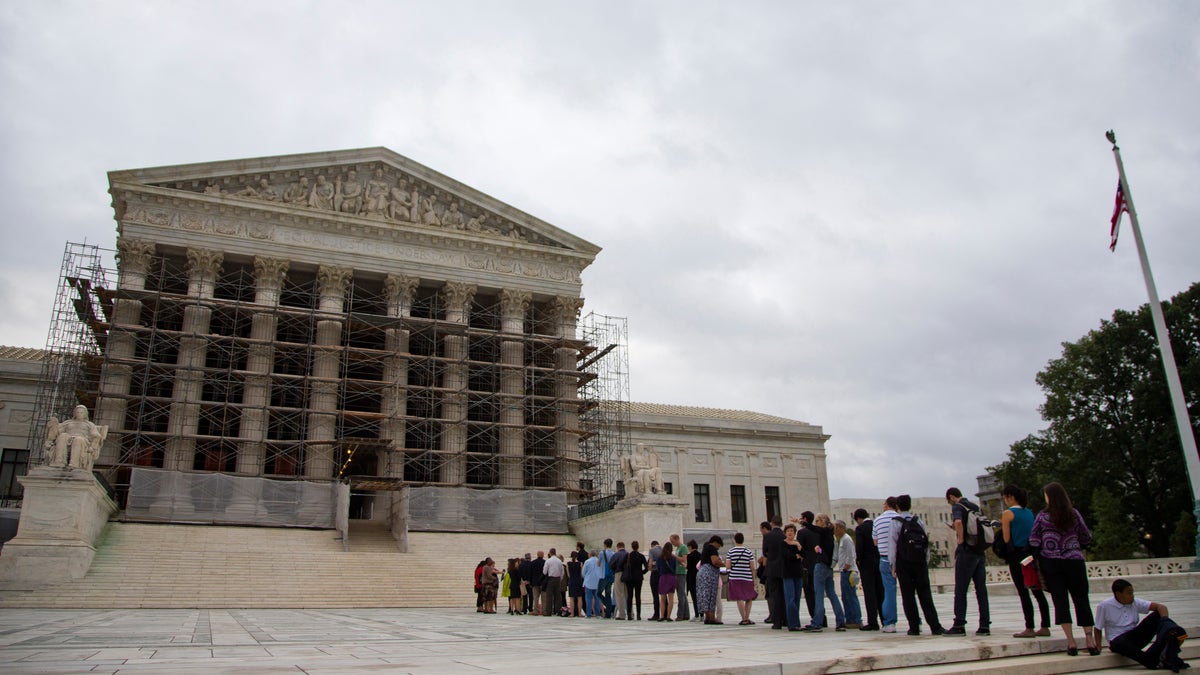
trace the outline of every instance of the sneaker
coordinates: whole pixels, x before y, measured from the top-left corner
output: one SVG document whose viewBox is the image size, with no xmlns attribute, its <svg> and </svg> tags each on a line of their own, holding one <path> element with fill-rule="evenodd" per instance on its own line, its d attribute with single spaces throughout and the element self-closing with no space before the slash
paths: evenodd
<svg viewBox="0 0 1200 675">
<path fill-rule="evenodd" d="M 868 624 L 868 625 L 861 626 L 858 630 L 866 632 L 869 631 L 879 631 L 880 627 L 877 625 L 872 625 Z"/>
<path fill-rule="evenodd" d="M 889 625 L 884 625 L 881 630 L 881 632 L 886 633 L 896 633 L 896 624 L 891 624 Z"/>
<path fill-rule="evenodd" d="M 986 627 L 980 627 L 975 633 L 976 636 L 991 636 L 990 628 Z"/>
<path fill-rule="evenodd" d="M 966 634 L 965 628 L 962 626 L 953 626 L 945 631 L 944 634 L 946 636 L 965 636 Z"/>
<path fill-rule="evenodd" d="M 835 632 L 845 632 L 847 627 L 844 625 L 839 625 L 835 627 Z"/>
<path fill-rule="evenodd" d="M 801 630 L 805 632 L 815 633 L 822 632 L 823 628 L 819 626 L 811 625 L 806 625 Z"/>
</svg>

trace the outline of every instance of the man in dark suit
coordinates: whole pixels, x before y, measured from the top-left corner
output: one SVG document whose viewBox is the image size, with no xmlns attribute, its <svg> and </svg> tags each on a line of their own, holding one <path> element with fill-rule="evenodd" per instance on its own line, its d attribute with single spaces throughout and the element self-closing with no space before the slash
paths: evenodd
<svg viewBox="0 0 1200 675">
<path fill-rule="evenodd" d="M 857 525 L 855 531 L 855 546 L 868 622 L 859 629 L 863 631 L 878 631 L 880 626 L 879 621 L 882 606 L 883 592 L 883 581 L 879 569 L 880 553 L 873 540 L 873 521 L 865 509 L 859 508 L 852 515 Z"/>
<path fill-rule="evenodd" d="M 766 566 L 768 606 L 773 629 L 780 630 L 786 622 L 786 607 L 783 584 L 784 566 L 784 534 L 782 530 L 782 518 L 780 514 L 774 514 L 770 520 L 770 530 L 763 535 L 763 552 L 767 560 Z"/>
</svg>

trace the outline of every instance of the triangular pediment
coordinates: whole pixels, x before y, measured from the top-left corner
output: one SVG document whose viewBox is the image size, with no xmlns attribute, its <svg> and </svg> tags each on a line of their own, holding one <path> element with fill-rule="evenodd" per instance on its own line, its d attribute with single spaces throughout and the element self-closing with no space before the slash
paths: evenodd
<svg viewBox="0 0 1200 675">
<path fill-rule="evenodd" d="M 207 201 L 215 201 L 253 208 L 290 210 L 310 216 L 355 220 L 381 227 L 412 228 L 430 232 L 461 233 L 512 245 L 522 244 L 563 249 L 592 258 L 601 250 L 593 244 L 388 149 L 379 147 L 117 171 L 109 172 L 111 190 L 141 186 Z M 119 220 L 122 205 L 117 203 Z"/>
</svg>

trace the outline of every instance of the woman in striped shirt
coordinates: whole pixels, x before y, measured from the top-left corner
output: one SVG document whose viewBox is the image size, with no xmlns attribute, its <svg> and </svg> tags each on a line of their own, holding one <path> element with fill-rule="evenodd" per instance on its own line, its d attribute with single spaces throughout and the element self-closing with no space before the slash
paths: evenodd
<svg viewBox="0 0 1200 675">
<path fill-rule="evenodd" d="M 757 597 L 754 584 L 756 560 L 752 550 L 744 546 L 744 535 L 739 532 L 734 535 L 735 546 L 728 550 L 727 555 L 729 570 L 729 599 L 736 601 L 741 618 L 739 625 L 751 625 L 755 623 L 750 619 L 751 604 Z"/>
</svg>

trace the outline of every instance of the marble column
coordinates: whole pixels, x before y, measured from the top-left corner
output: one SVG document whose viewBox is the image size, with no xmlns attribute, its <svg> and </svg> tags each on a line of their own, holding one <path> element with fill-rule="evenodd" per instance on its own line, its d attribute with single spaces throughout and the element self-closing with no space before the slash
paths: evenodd
<svg viewBox="0 0 1200 675">
<path fill-rule="evenodd" d="M 118 297 L 114 301 L 112 321 L 107 343 L 107 354 L 101 376 L 95 419 L 97 424 L 110 426 L 110 430 L 96 463 L 102 465 L 117 464 L 120 460 L 122 432 L 126 423 L 127 397 L 131 391 L 132 365 L 120 362 L 132 360 L 135 356 L 137 336 L 135 332 L 139 325 L 142 308 L 141 300 Z M 144 291 L 146 278 L 155 250 L 155 242 L 125 237 L 117 240 L 118 291 Z"/>
<path fill-rule="evenodd" d="M 525 392 L 524 373 L 525 343 L 521 338 L 525 331 L 525 319 L 532 300 L 532 293 L 517 289 L 504 289 L 501 293 L 501 366 L 500 398 L 502 405 L 500 420 L 500 485 L 505 488 L 518 489 L 524 487 L 524 417 Z"/>
<path fill-rule="evenodd" d="M 442 398 L 440 408 L 441 428 L 440 441 L 441 465 L 439 473 L 439 482 L 457 485 L 465 480 L 466 460 L 465 456 L 467 431 L 466 420 L 468 367 L 466 362 L 468 354 L 468 338 L 462 334 L 443 335 Z M 466 325 L 469 321 L 469 309 L 476 290 L 474 285 L 457 282 L 447 282 L 443 289 L 445 301 L 445 317 L 447 322 Z"/>
<path fill-rule="evenodd" d="M 557 412 L 556 453 L 559 467 L 558 486 L 573 493 L 579 489 L 579 440 L 580 434 L 577 367 L 579 354 L 577 347 L 562 344 L 554 351 L 557 371 L 556 382 Z M 584 303 L 584 298 L 556 296 L 553 303 L 557 319 L 556 336 L 563 341 L 575 341 L 578 317 Z"/>
<path fill-rule="evenodd" d="M 252 314 L 250 340 L 244 380 L 237 473 L 255 476 L 261 475 L 264 468 L 268 405 L 271 397 L 270 380 L 274 359 L 274 348 L 278 319 L 276 312 L 281 294 L 283 281 L 290 264 L 289 260 L 257 257 L 254 261 L 256 311 Z"/>
<path fill-rule="evenodd" d="M 187 252 L 188 294 L 191 301 L 185 307 L 175 373 L 173 396 L 168 427 L 169 435 L 164 469 L 190 470 L 193 465 L 201 396 L 212 307 L 207 301 L 212 299 L 215 283 L 223 261 L 223 253 L 215 250 L 189 248 Z"/>
<path fill-rule="evenodd" d="M 382 401 L 381 412 L 386 416 L 381 428 L 381 438 L 389 442 L 386 451 L 381 455 L 378 470 L 379 475 L 395 478 L 404 478 L 404 453 L 406 429 L 408 370 L 409 360 L 405 355 L 409 352 L 409 330 L 402 324 L 386 329 L 386 348 L 390 355 L 385 359 L 384 380 L 387 386 Z M 410 316 L 414 295 L 419 282 L 419 278 L 393 274 L 387 276 L 384 284 L 388 299 L 388 317 L 401 318 Z"/>
<path fill-rule="evenodd" d="M 329 479 L 333 477 L 335 466 L 333 444 L 336 439 L 336 424 L 346 290 L 354 272 L 350 267 L 320 266 L 318 270 L 319 316 L 316 325 L 309 397 L 309 417 L 305 463 L 305 475 L 312 478 Z"/>
</svg>

